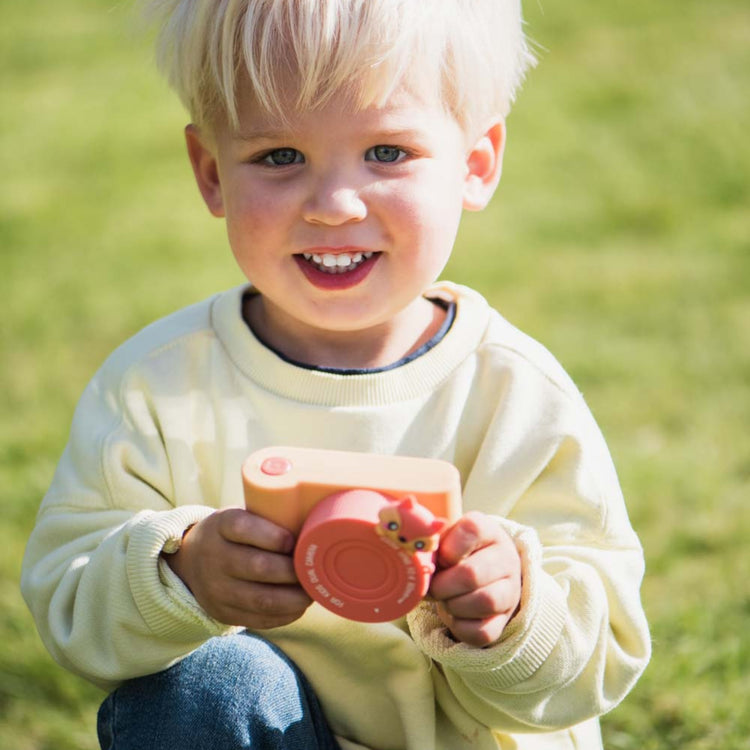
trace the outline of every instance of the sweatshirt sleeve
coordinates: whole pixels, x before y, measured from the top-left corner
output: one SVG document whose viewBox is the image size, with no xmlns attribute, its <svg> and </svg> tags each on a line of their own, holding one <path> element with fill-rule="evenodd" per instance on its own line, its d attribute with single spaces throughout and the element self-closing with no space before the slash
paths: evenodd
<svg viewBox="0 0 750 750">
<path fill-rule="evenodd" d="M 69 440 L 27 545 L 22 570 L 21 588 L 43 641 L 59 664 L 107 689 L 128 678 L 159 671 L 198 647 L 207 638 L 230 630 L 207 616 L 160 556 L 163 549 L 177 546 L 185 529 L 214 511 L 197 500 L 182 499 L 196 504 L 175 504 L 172 472 L 180 469 L 170 463 L 146 386 L 136 382 L 128 388 L 110 384 L 105 373 L 99 373 L 86 390 L 76 410 Z"/>
<path fill-rule="evenodd" d="M 429 603 L 424 603 L 408 616 L 414 642 L 435 662 L 434 676 L 437 694 L 448 714 L 455 703 L 490 728 L 511 732 L 543 731 L 566 727 L 605 713 L 623 699 L 645 667 L 650 657 L 649 633 L 639 594 L 645 565 L 641 546 L 629 522 L 616 474 L 602 436 L 580 394 L 556 385 L 529 366 L 505 378 L 500 390 L 514 398 L 501 400 L 465 487 L 465 506 L 494 514 L 515 541 L 522 560 L 522 596 L 520 609 L 495 645 L 480 649 L 454 641 Z"/>
</svg>

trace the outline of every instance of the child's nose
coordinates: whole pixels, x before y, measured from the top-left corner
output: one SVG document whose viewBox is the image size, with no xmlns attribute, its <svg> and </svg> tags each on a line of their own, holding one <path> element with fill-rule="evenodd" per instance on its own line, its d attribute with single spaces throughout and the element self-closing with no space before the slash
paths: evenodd
<svg viewBox="0 0 750 750">
<path fill-rule="evenodd" d="M 363 220 L 367 214 L 367 208 L 356 187 L 347 183 L 339 177 L 333 176 L 318 181 L 311 188 L 310 193 L 303 207 L 303 215 L 305 220 L 311 223 L 327 224 L 334 226 Z"/>
</svg>

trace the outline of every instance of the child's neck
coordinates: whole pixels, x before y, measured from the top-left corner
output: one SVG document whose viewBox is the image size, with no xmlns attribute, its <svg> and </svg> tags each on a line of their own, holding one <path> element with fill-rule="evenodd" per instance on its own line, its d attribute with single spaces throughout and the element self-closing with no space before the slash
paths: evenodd
<svg viewBox="0 0 750 750">
<path fill-rule="evenodd" d="M 447 314 L 443 308 L 421 297 L 416 300 L 393 319 L 364 330 L 348 331 L 313 329 L 291 320 L 285 320 L 283 325 L 279 325 L 279 320 L 269 312 L 266 301 L 259 293 L 245 298 L 243 318 L 260 340 L 292 361 L 315 367 L 338 369 L 372 369 L 385 367 L 399 361 L 429 341 L 439 330 Z"/>
</svg>

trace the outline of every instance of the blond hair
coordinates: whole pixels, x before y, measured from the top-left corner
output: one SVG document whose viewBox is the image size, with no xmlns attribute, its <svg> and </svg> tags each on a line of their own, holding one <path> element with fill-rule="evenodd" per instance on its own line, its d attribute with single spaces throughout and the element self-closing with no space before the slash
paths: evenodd
<svg viewBox="0 0 750 750">
<path fill-rule="evenodd" d="M 295 88 L 291 105 L 302 111 L 320 106 L 341 89 L 351 90 L 362 108 L 384 102 L 395 87 L 404 82 L 417 92 L 436 92 L 445 106 L 466 130 L 482 126 L 489 117 L 506 116 L 526 71 L 533 62 L 522 28 L 520 0 L 145 0 L 160 24 L 156 60 L 197 124 L 208 124 L 220 114 L 236 125 L 238 80 L 249 82 L 255 102 L 281 120 L 290 105 L 288 94 L 290 80 Z"/>
</svg>

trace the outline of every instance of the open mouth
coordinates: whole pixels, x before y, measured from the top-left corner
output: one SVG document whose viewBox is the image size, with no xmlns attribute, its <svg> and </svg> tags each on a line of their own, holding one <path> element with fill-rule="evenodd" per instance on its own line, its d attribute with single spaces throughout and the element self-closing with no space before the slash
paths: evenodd
<svg viewBox="0 0 750 750">
<path fill-rule="evenodd" d="M 300 254 L 305 261 L 321 272 L 331 274 L 342 274 L 351 272 L 371 258 L 376 253 L 368 251 L 366 252 L 350 252 L 317 254 L 306 253 Z"/>
<path fill-rule="evenodd" d="M 369 277 L 372 270 L 382 256 L 382 252 L 351 249 L 353 250 L 333 253 L 323 253 L 308 252 L 296 254 L 294 258 L 303 274 L 312 285 L 320 289 L 331 291 L 343 291 L 357 286 Z"/>
</svg>

